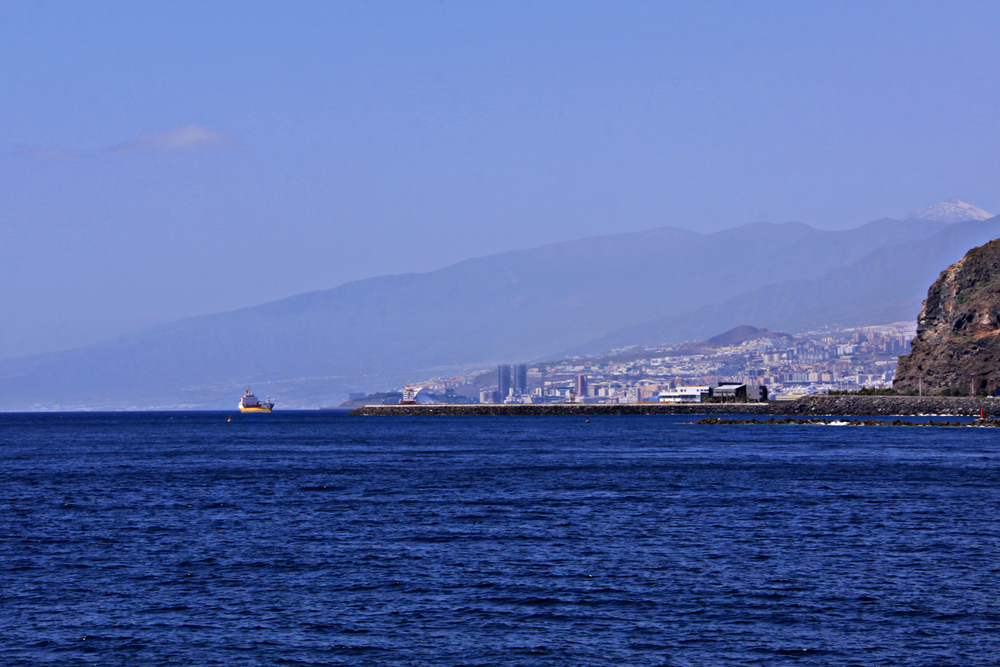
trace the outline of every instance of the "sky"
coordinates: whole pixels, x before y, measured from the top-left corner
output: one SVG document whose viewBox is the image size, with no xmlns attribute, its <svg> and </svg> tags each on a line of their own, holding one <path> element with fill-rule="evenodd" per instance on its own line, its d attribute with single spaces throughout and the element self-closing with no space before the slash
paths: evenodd
<svg viewBox="0 0 1000 667">
<path fill-rule="evenodd" d="M 587 236 L 671 225 L 709 233 L 753 221 L 798 221 L 829 229 L 850 228 L 881 217 L 897 217 L 955 195 L 991 212 L 1000 212 L 1000 39 L 1000 3 L 906 2 L 398 2 L 6 2 L 0 6 L 0 359 L 72 347 L 148 325 L 253 305 L 374 275 L 431 270 L 471 257 Z"/>
</svg>

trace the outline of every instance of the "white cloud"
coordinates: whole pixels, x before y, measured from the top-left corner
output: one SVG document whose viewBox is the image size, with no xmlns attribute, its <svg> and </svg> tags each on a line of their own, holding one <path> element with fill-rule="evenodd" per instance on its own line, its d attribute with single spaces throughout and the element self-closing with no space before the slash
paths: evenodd
<svg viewBox="0 0 1000 667">
<path fill-rule="evenodd" d="M 112 153 L 121 154 L 147 153 L 168 154 L 211 150 L 239 148 L 239 142 L 234 134 L 225 131 L 208 128 L 195 123 L 191 123 L 170 130 L 145 133 L 132 140 L 103 149 Z M 25 147 L 14 151 L 15 155 L 35 159 L 56 162 L 73 162 L 91 158 L 90 154 L 80 151 L 49 147 Z"/>
<path fill-rule="evenodd" d="M 24 157 L 46 161 L 59 162 L 72 162 L 79 161 L 88 157 L 85 153 L 79 151 L 58 149 L 58 148 L 35 147 L 16 150 L 15 154 Z"/>
<path fill-rule="evenodd" d="M 189 152 L 210 149 L 219 149 L 236 148 L 240 144 L 232 133 L 204 127 L 195 123 L 191 123 L 187 125 L 166 131 L 145 133 L 133 140 L 111 148 L 115 153 L 135 153 L 139 152 L 172 153 Z"/>
</svg>

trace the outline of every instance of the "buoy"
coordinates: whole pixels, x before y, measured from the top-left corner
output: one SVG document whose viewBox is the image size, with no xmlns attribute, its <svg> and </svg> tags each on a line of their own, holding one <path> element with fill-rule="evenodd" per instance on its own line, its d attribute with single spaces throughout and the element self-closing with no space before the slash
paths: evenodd
<svg viewBox="0 0 1000 667">
<path fill-rule="evenodd" d="M 229 422 L 233 421 L 232 420 L 230 415 L 227 420 Z"/>
</svg>

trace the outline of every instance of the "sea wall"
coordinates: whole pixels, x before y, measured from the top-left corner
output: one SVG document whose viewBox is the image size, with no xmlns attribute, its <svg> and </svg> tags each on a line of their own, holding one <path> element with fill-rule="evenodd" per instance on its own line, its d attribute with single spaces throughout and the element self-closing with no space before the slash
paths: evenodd
<svg viewBox="0 0 1000 667">
<path fill-rule="evenodd" d="M 370 416 L 418 416 L 437 415 L 441 416 L 558 415 L 639 415 L 662 414 L 714 415 L 723 414 L 769 415 L 890 416 L 943 415 L 979 416 L 981 410 L 988 416 L 1000 416 L 1000 398 L 888 396 L 809 396 L 793 401 L 773 401 L 765 403 L 689 404 L 587 404 L 413 405 L 381 405 L 361 407 L 350 414 Z"/>
</svg>

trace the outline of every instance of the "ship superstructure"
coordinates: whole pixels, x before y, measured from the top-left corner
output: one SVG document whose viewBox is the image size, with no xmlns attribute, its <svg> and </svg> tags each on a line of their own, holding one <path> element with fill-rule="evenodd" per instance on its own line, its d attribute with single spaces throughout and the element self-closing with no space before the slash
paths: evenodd
<svg viewBox="0 0 1000 667">
<path fill-rule="evenodd" d="M 418 403 L 416 397 L 421 388 L 413 389 L 408 382 L 404 390 L 404 396 L 399 402 L 400 405 L 414 405 Z"/>
</svg>

